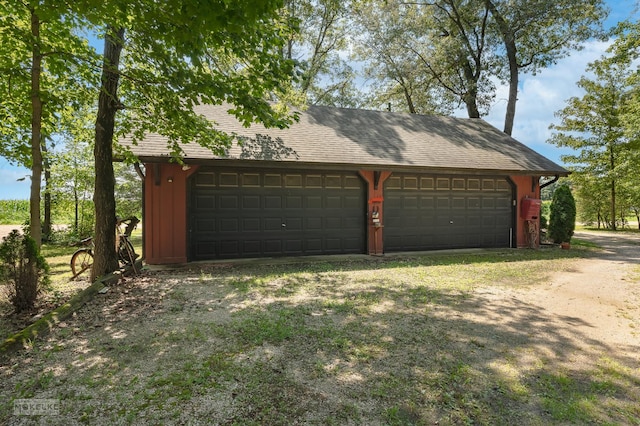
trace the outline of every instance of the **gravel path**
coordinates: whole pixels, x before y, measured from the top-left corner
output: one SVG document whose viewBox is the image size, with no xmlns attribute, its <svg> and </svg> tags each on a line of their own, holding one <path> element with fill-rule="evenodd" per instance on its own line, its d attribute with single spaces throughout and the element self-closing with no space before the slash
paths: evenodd
<svg viewBox="0 0 640 426">
<path fill-rule="evenodd" d="M 20 225 L 0 225 L 0 240 L 6 236 L 14 229 L 20 229 Z"/>
<path fill-rule="evenodd" d="M 579 340 L 573 343 L 580 345 L 587 345 L 596 342 L 636 361 L 640 361 L 640 289 L 639 281 L 640 273 L 640 234 L 590 231 L 575 232 L 575 237 L 595 243 L 604 250 L 595 258 L 576 260 L 571 270 L 555 273 L 546 282 L 523 291 L 513 291 L 513 297 L 533 308 L 537 314 L 550 319 L 550 323 L 546 325 L 563 330 L 568 339 Z M 505 295 L 497 294 L 497 298 L 504 300 Z"/>
</svg>

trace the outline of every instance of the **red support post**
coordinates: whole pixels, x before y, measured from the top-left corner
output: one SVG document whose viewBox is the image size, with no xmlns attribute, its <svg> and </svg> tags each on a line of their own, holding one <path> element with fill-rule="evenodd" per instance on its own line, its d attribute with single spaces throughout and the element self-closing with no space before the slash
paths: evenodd
<svg viewBox="0 0 640 426">
<path fill-rule="evenodd" d="M 384 217 L 383 207 L 384 199 L 384 193 L 383 189 L 385 180 L 391 176 L 392 172 L 388 171 L 379 172 L 375 171 L 362 170 L 358 173 L 367 183 L 368 187 L 367 218 L 367 227 L 368 255 L 382 255 L 384 252 L 383 240 Z"/>
</svg>

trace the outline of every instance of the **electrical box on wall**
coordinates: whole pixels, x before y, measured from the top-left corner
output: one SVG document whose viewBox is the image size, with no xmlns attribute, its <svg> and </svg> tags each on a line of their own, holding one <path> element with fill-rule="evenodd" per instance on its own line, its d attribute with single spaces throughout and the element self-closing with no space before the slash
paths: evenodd
<svg viewBox="0 0 640 426">
<path fill-rule="evenodd" d="M 540 199 L 524 198 L 521 202 L 521 217 L 526 220 L 534 220 L 538 219 L 540 215 L 541 201 Z"/>
</svg>

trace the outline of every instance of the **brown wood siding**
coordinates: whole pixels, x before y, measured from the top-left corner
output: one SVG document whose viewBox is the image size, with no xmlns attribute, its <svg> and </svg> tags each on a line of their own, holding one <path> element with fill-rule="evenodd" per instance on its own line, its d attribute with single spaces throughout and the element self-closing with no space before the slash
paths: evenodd
<svg viewBox="0 0 640 426">
<path fill-rule="evenodd" d="M 516 211 L 518 212 L 516 222 L 517 247 L 527 247 L 527 237 L 525 234 L 526 226 L 525 221 L 520 214 L 520 209 L 523 198 L 534 198 L 536 199 L 540 197 L 539 178 L 538 176 L 512 176 L 511 179 L 517 185 L 516 203 L 517 201 Z M 539 218 L 537 222 L 539 228 Z"/>
<path fill-rule="evenodd" d="M 196 170 L 197 166 L 184 171 L 181 166 L 174 164 L 145 164 L 145 214 L 143 220 L 143 230 L 145 242 L 145 261 L 149 264 L 175 264 L 187 262 L 186 189 L 187 177 Z"/>
</svg>

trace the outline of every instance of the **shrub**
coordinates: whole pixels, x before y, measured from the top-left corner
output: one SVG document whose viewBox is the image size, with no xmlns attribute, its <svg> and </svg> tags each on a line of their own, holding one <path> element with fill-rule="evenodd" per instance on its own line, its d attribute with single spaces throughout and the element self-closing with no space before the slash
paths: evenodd
<svg viewBox="0 0 640 426">
<path fill-rule="evenodd" d="M 549 236 L 555 243 L 570 242 L 574 232 L 576 216 L 576 207 L 575 200 L 568 185 L 561 185 L 555 190 L 550 208 L 550 216 L 548 232 Z"/>
<path fill-rule="evenodd" d="M 5 237 L 0 245 L 0 282 L 4 284 L 7 295 L 17 312 L 32 309 L 38 296 L 49 286 L 48 266 L 44 258 L 40 253 L 34 240 L 27 234 L 22 235 L 15 230 Z"/>
<path fill-rule="evenodd" d="M 540 228 L 543 229 L 547 229 L 548 227 L 548 220 L 550 212 L 550 207 L 551 201 L 549 200 L 545 200 L 541 202 L 540 221 Z"/>
</svg>

